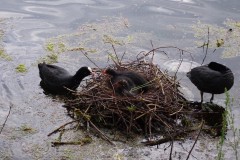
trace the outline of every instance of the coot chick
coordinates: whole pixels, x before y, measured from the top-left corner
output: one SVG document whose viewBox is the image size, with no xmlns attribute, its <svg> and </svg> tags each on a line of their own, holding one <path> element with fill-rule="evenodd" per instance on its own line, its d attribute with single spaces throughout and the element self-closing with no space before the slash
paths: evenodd
<svg viewBox="0 0 240 160">
<path fill-rule="evenodd" d="M 123 76 L 117 76 L 119 77 L 112 79 L 114 78 L 111 78 L 109 84 L 114 91 L 116 93 L 120 95 L 131 96 L 133 96 L 137 94 L 139 92 L 134 88 L 136 87 L 134 83 L 130 78 Z"/>
<path fill-rule="evenodd" d="M 231 70 L 227 67 L 223 65 L 216 62 L 210 62 L 209 64 L 201 66 L 194 68 L 189 72 L 188 71 L 187 76 L 196 87 L 200 90 L 201 98 L 201 102 L 203 102 L 203 94 L 204 92 L 213 94 L 210 100 L 211 103 L 214 98 L 214 94 L 221 94 L 225 92 L 225 88 L 226 90 L 230 90 L 234 83 L 234 76 Z"/>
<path fill-rule="evenodd" d="M 135 72 L 129 71 L 117 71 L 109 68 L 105 70 L 104 69 L 103 73 L 111 76 L 111 79 L 110 79 L 113 84 L 117 82 L 123 80 L 121 79 L 125 79 L 125 85 L 127 81 L 127 85 L 129 91 L 129 87 L 133 90 L 134 90 L 134 94 L 136 94 L 140 92 L 145 92 L 150 88 L 147 85 L 148 81 L 141 75 Z M 140 88 L 138 89 L 136 89 L 136 88 Z"/>
<path fill-rule="evenodd" d="M 84 78 L 89 75 L 92 74 L 92 71 L 90 67 L 82 67 L 77 71 L 75 75 L 72 75 L 66 70 L 65 69 L 55 65 L 46 64 L 45 62 L 38 64 L 39 72 L 39 73 L 41 80 L 40 84 L 43 89 L 48 92 L 56 94 L 64 94 L 69 93 L 69 90 L 65 89 L 67 88 L 71 90 L 75 90 L 80 84 L 80 83 L 83 79 Z"/>
</svg>

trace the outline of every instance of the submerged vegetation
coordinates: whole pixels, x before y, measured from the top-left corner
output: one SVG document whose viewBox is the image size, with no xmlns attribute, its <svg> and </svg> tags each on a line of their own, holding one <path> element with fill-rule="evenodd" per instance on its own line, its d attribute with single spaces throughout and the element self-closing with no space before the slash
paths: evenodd
<svg viewBox="0 0 240 160">
<path fill-rule="evenodd" d="M 36 133 L 36 130 L 31 127 L 29 127 L 29 126 L 25 124 L 21 126 L 19 130 L 25 133 L 26 134 L 32 134 Z"/>
<path fill-rule="evenodd" d="M 228 58 L 238 56 L 240 55 L 240 28 L 240 22 L 228 19 L 224 23 L 225 27 L 222 27 L 214 25 L 209 24 L 205 24 L 199 21 L 192 27 L 194 32 L 194 36 L 199 40 L 196 42 L 198 46 L 200 46 L 205 43 L 205 40 L 209 38 L 209 42 L 210 42 L 208 47 L 214 49 L 219 48 L 223 49 L 222 55 L 224 58 Z M 209 29 L 209 35 L 207 31 L 207 30 Z"/>
<path fill-rule="evenodd" d="M 12 58 L 7 54 L 5 52 L 3 48 L 0 48 L 0 58 L 4 59 L 8 61 L 12 61 Z"/>
<path fill-rule="evenodd" d="M 20 64 L 16 67 L 16 71 L 19 73 L 23 73 L 27 72 L 27 69 L 25 65 L 24 64 Z"/>
<path fill-rule="evenodd" d="M 43 61 L 47 63 L 48 64 L 50 64 L 58 62 L 59 54 L 60 54 L 66 51 L 66 47 L 64 43 L 60 41 L 59 41 L 50 40 L 45 43 L 45 50 L 47 51 L 47 55 L 44 57 L 40 58 L 40 60 L 38 60 L 38 63 L 43 62 Z M 59 38 L 58 40 L 60 40 Z"/>
<path fill-rule="evenodd" d="M 12 60 L 11 56 L 10 56 L 5 52 L 3 44 L 4 30 L 4 25 L 5 27 L 4 20 L 5 19 L 0 19 L 0 59 L 5 59 L 3 60 L 11 61 Z"/>
<path fill-rule="evenodd" d="M 45 57 L 43 57 L 38 61 L 44 61 L 47 63 L 56 63 L 59 57 L 67 56 L 71 57 L 69 53 L 78 53 L 82 54 L 85 53 L 94 54 L 93 56 L 99 60 L 102 59 L 107 59 L 110 54 L 111 56 L 110 50 L 112 49 L 111 45 L 115 45 L 120 46 L 124 49 L 134 47 L 128 44 L 133 44 L 142 45 L 151 39 L 153 39 L 152 35 L 147 33 L 130 33 L 129 29 L 130 25 L 129 26 L 128 20 L 122 17 L 107 17 L 102 20 L 96 23 L 88 23 L 81 26 L 76 32 L 68 34 L 59 35 L 59 36 L 48 39 L 44 45 L 44 47 L 47 53 Z M 62 53 L 66 53 L 63 56 Z"/>
<path fill-rule="evenodd" d="M 225 94 L 226 96 L 225 103 L 225 107 L 226 109 L 223 115 L 223 125 L 222 132 L 227 132 L 227 129 L 232 136 L 226 139 L 225 135 L 223 133 L 220 138 L 217 146 L 218 152 L 217 160 L 221 160 L 225 159 L 225 156 L 223 147 L 226 146 L 231 147 L 233 151 L 233 157 L 237 160 L 239 159 L 240 145 L 240 129 L 236 127 L 235 123 L 235 117 L 232 109 L 233 107 L 233 105 L 234 99 L 230 97 L 229 93 L 226 90 Z"/>
</svg>

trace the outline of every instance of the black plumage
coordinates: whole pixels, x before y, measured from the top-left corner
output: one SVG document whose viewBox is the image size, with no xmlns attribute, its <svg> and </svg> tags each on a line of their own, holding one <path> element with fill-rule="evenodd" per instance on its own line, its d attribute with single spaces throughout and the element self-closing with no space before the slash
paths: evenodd
<svg viewBox="0 0 240 160">
<path fill-rule="evenodd" d="M 117 93 L 130 96 L 131 95 L 135 95 L 141 92 L 145 92 L 149 89 L 147 85 L 148 82 L 147 81 L 143 76 L 135 72 L 129 71 L 117 71 L 109 68 L 105 70 L 104 73 L 111 76 L 110 82 L 113 88 Z"/>
<path fill-rule="evenodd" d="M 225 92 L 225 88 L 226 90 L 230 90 L 234 83 L 234 76 L 232 72 L 229 68 L 224 65 L 220 64 L 216 62 L 210 62 L 209 64 L 193 68 L 190 72 L 187 73 L 187 76 L 196 87 L 200 90 L 201 96 L 201 102 L 203 102 L 203 94 L 204 92 L 213 94 L 210 100 L 211 103 L 214 98 L 214 94 L 221 94 Z"/>
<path fill-rule="evenodd" d="M 41 80 L 40 84 L 43 89 L 48 92 L 56 94 L 64 94 L 69 92 L 69 90 L 67 89 L 74 90 L 80 85 L 80 83 L 83 79 L 84 78 L 89 75 L 92 74 L 92 71 L 90 67 L 82 67 L 77 71 L 75 75 L 71 75 L 68 71 L 63 68 L 59 67 L 59 66 L 47 64 L 45 62 L 43 63 L 38 64 L 39 72 L 39 73 Z"/>
</svg>

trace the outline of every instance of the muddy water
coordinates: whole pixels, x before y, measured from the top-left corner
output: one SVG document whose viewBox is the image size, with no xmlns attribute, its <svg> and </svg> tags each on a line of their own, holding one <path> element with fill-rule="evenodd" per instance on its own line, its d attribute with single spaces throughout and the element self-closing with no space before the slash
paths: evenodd
<svg viewBox="0 0 240 160">
<path fill-rule="evenodd" d="M 2 42 L 6 53 L 11 57 L 10 61 L 0 57 L 0 121 L 2 125 L 8 114 L 9 108 L 12 103 L 12 109 L 6 124 L 0 136 L 0 159 L 122 159 L 168 159 L 169 149 L 164 150 L 169 144 L 149 148 L 140 145 L 141 137 L 133 141 L 125 143 L 116 142 L 116 148 L 94 136 L 94 143 L 84 146 L 64 146 L 57 148 L 51 147 L 51 141 L 57 139 L 56 134 L 50 137 L 46 135 L 62 124 L 72 120 L 67 115 L 60 98 L 45 95 L 39 85 L 40 79 L 38 75 L 37 63 L 40 58 L 46 56 L 45 44 L 50 38 L 62 35 L 67 35 L 78 32 L 83 24 L 93 24 L 97 23 L 104 26 L 102 20 L 104 16 L 121 16 L 129 20 L 130 26 L 125 29 L 120 29 L 116 34 L 120 37 L 129 34 L 136 39 L 126 47 L 120 47 L 119 51 L 128 51 L 130 57 L 143 50 L 151 49 L 150 39 L 155 46 L 175 46 L 192 51 L 195 63 L 190 63 L 196 66 L 202 62 L 203 54 L 195 47 L 191 26 L 198 20 L 208 23 L 222 26 L 224 21 L 228 18 L 239 20 L 240 4 L 238 0 L 225 1 L 221 0 L 185 0 L 117 1 L 103 0 L 99 1 L 91 0 L 57 0 L 51 1 L 19 0 L 3 1 L 0 6 L 0 18 L 7 18 L 2 25 L 5 33 Z M 228 65 L 234 71 L 236 79 L 234 86 L 230 93 L 235 99 L 234 109 L 236 124 L 239 124 L 240 111 L 238 107 L 239 91 L 239 62 L 240 58 L 236 57 L 227 59 L 221 59 L 221 50 L 217 50 L 217 54 L 209 54 L 206 62 L 214 60 Z M 85 65 L 94 66 L 86 58 L 75 51 L 73 54 L 60 54 L 57 65 L 64 67 L 73 73 L 81 66 Z M 214 139 L 210 144 L 208 139 L 201 139 L 193 152 L 193 156 L 203 159 L 214 159 L 217 153 L 216 144 L 219 139 Z M 184 73 L 190 69 L 189 63 L 190 59 L 187 55 L 178 75 L 181 80 L 186 96 L 190 99 L 199 100 L 200 96 L 197 90 L 188 80 Z M 169 54 L 169 58 L 157 54 L 153 61 L 171 72 L 177 64 L 178 56 L 175 50 Z M 107 66 L 106 59 L 101 59 L 111 48 L 105 44 L 99 42 L 96 37 L 94 42 L 86 43 L 87 48 L 93 45 L 100 52 L 90 56 L 95 57 L 99 66 Z M 185 159 L 193 141 L 189 140 L 182 144 L 177 142 L 173 145 L 176 152 L 172 156 L 176 159 Z M 65 140 L 76 140 L 86 133 L 72 131 L 66 135 Z M 110 21 L 104 28 L 100 28 L 98 34 L 90 34 L 94 36 L 104 34 L 112 25 Z M 28 71 L 24 73 L 17 73 L 15 68 L 20 64 L 24 64 Z M 224 104 L 225 95 L 216 95 L 215 103 Z M 226 147 L 225 157 L 230 160 L 233 155 L 230 147 Z M 83 40 L 78 37 L 79 42 L 75 40 L 63 41 L 70 45 L 72 41 L 74 47 Z M 209 100 L 209 94 L 204 97 Z M 83 38 L 88 38 L 88 34 Z M 230 133 L 228 138 L 232 138 Z M 114 19 L 112 22 L 118 21 Z"/>
</svg>

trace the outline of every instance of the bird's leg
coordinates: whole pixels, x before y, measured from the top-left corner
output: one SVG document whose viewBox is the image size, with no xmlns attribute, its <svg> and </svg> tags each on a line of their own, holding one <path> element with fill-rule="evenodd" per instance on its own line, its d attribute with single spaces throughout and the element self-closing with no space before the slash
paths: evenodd
<svg viewBox="0 0 240 160">
<path fill-rule="evenodd" d="M 214 94 L 212 94 L 212 96 L 210 100 L 210 102 L 211 104 L 214 98 Z"/>
<path fill-rule="evenodd" d="M 203 101 L 203 93 L 204 92 L 200 91 L 201 97 L 201 104 Z"/>
</svg>

